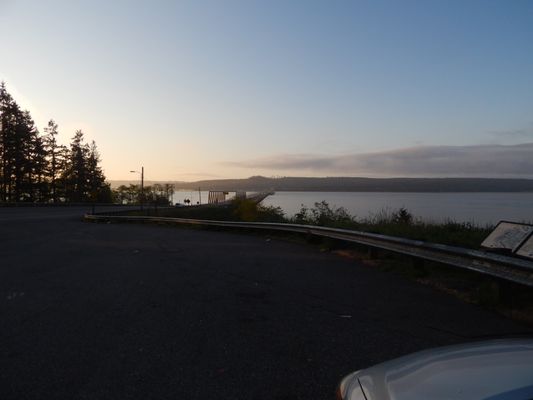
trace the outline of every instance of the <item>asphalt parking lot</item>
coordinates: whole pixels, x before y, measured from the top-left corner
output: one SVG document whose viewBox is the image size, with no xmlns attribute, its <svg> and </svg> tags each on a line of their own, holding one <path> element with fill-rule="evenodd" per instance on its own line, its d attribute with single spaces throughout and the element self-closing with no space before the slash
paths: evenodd
<svg viewBox="0 0 533 400">
<path fill-rule="evenodd" d="M 338 379 L 351 371 L 410 352 L 435 346 L 527 332 L 527 328 L 477 307 L 400 278 L 318 250 L 311 246 L 251 235 L 149 225 L 83 223 L 80 217 L 86 209 L 8 209 L 0 209 L 0 399 L 332 399 Z"/>
</svg>

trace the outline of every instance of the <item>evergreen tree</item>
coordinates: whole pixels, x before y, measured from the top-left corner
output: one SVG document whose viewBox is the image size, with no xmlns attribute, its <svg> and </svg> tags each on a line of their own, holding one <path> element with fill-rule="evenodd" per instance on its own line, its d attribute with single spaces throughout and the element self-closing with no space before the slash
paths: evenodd
<svg viewBox="0 0 533 400">
<path fill-rule="evenodd" d="M 90 201 L 106 202 L 112 202 L 112 195 L 110 187 L 105 181 L 105 177 L 100 166 L 100 156 L 95 142 L 93 139 L 89 147 L 87 162 L 87 167 L 89 179 L 89 184 L 91 192 Z"/>
<path fill-rule="evenodd" d="M 43 151 L 38 131 L 32 118 L 28 111 L 22 111 L 18 105 L 7 91 L 5 83 L 1 82 L 0 87 L 0 151 L 1 171 L 0 200 L 13 202 L 22 201 L 31 201 L 35 199 L 37 187 L 35 185 L 36 178 L 41 174 Z"/>
<path fill-rule="evenodd" d="M 49 185 L 46 177 L 47 159 L 47 153 L 44 142 L 43 137 L 34 134 L 31 144 L 31 152 L 30 156 L 31 160 L 31 188 L 32 188 L 30 200 L 40 202 L 47 201 L 49 197 Z"/>
<path fill-rule="evenodd" d="M 77 130 L 70 144 L 70 149 L 66 169 L 64 172 L 64 176 L 66 189 L 66 196 L 69 202 L 81 202 L 86 200 L 90 191 L 87 161 L 88 157 L 89 149 L 87 145 L 84 141 L 84 135 L 81 130 Z"/>
<path fill-rule="evenodd" d="M 2 156 L 3 198 L 7 201 L 27 201 L 31 199 L 32 185 L 32 177 L 31 172 L 32 168 L 31 149 L 33 140 L 38 134 L 29 112 L 21 110 L 17 103 L 7 96 L 5 105 L 2 111 Z"/>
<path fill-rule="evenodd" d="M 45 175 L 49 183 L 49 192 L 48 196 L 54 203 L 58 203 L 58 179 L 60 175 L 62 165 L 61 154 L 63 149 L 58 145 L 56 137 L 58 134 L 58 125 L 51 119 L 45 129 L 46 135 L 43 140 L 46 152 L 46 162 Z"/>
<path fill-rule="evenodd" d="M 0 82 L 0 125 L 1 129 L 0 136 L 0 148 L 1 168 L 0 177 L 1 175 L 0 198 L 2 202 L 11 201 L 12 175 L 11 155 L 12 139 L 14 135 L 16 123 L 15 122 L 15 115 L 18 107 L 11 96 L 7 91 L 5 84 L 5 82 Z"/>
<path fill-rule="evenodd" d="M 67 170 L 70 158 L 70 153 L 68 147 L 64 145 L 59 145 L 56 150 L 55 157 L 56 166 L 55 193 L 53 197 L 51 197 L 52 201 L 59 202 L 68 202 L 67 194 L 68 188 L 67 174 Z M 50 155 L 48 152 L 48 157 L 50 160 Z"/>
<path fill-rule="evenodd" d="M 16 156 L 17 163 L 15 165 L 16 187 L 16 201 L 36 201 L 39 197 L 39 190 L 36 184 L 39 175 L 42 175 L 42 169 L 44 166 L 44 155 L 42 152 L 42 142 L 35 124 L 28 111 L 21 112 L 18 134 L 16 140 L 18 150 Z"/>
<path fill-rule="evenodd" d="M 57 143 L 58 126 L 53 120 L 49 121 L 45 131 L 46 135 L 41 137 L 29 112 L 21 110 L 7 90 L 4 81 L 0 85 L 0 202 L 38 201 L 42 202 L 51 201 L 56 202 L 61 201 L 83 202 L 88 201 L 111 202 L 112 193 L 100 165 L 100 157 L 94 140 L 90 145 L 86 144 L 83 131 L 77 130 L 68 148 Z"/>
</svg>

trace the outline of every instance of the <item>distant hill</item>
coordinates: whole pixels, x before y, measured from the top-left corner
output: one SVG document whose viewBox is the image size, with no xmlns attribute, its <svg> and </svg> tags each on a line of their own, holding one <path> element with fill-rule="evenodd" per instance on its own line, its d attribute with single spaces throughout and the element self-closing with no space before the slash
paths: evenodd
<svg viewBox="0 0 533 400">
<path fill-rule="evenodd" d="M 177 189 L 186 189 L 195 190 L 200 188 L 204 190 L 245 191 L 262 191 L 266 190 L 283 191 L 359 192 L 533 192 L 533 179 L 464 178 L 373 178 L 351 177 L 330 177 L 320 178 L 298 177 L 269 178 L 260 176 L 255 176 L 245 179 L 233 179 L 205 180 L 193 182 L 173 182 L 169 181 L 161 182 L 147 181 L 144 185 L 150 185 L 154 183 L 173 183 Z M 138 183 L 138 181 L 111 181 L 112 188 L 123 184 Z"/>
</svg>

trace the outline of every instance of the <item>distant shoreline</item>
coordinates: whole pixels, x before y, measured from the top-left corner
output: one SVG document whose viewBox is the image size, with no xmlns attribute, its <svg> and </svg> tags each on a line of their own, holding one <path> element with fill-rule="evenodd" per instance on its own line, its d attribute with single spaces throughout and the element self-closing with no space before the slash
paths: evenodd
<svg viewBox="0 0 533 400">
<path fill-rule="evenodd" d="M 232 179 L 206 180 L 193 182 L 173 181 L 145 181 L 145 186 L 166 183 L 174 184 L 176 190 L 212 190 L 235 191 L 264 191 L 269 190 L 283 192 L 355 192 L 368 193 L 377 192 L 388 193 L 481 193 L 522 192 L 526 193 L 533 192 L 533 179 L 476 178 L 372 178 L 350 177 L 333 177 L 319 178 L 297 177 L 269 178 L 256 176 L 244 179 Z M 113 180 L 109 182 L 113 188 L 123 185 L 138 184 L 139 181 L 130 180 L 126 181 Z"/>
</svg>

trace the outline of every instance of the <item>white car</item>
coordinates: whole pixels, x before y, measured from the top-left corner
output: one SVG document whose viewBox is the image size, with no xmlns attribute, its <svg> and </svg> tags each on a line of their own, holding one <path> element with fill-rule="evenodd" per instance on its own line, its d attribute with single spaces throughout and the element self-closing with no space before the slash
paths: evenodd
<svg viewBox="0 0 533 400">
<path fill-rule="evenodd" d="M 436 348 L 411 354 L 352 373 L 342 380 L 337 391 L 337 399 L 342 400 L 448 400 L 452 399 L 463 400 L 533 400 L 533 339 L 508 339 L 479 342 Z"/>
</svg>

